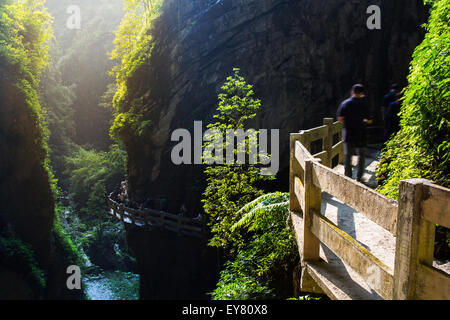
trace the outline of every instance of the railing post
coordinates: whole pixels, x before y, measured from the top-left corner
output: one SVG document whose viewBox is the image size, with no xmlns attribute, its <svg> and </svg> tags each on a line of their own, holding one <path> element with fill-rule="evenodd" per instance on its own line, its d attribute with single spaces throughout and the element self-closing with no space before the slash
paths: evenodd
<svg viewBox="0 0 450 320">
<path fill-rule="evenodd" d="M 311 231 L 311 216 L 314 212 L 321 213 L 321 189 L 317 187 L 313 184 L 313 165 L 315 160 L 306 160 L 305 165 L 305 210 L 303 214 L 304 229 L 302 262 L 313 261 L 319 261 L 320 241 Z"/>
<path fill-rule="evenodd" d="M 300 165 L 298 163 L 295 158 L 295 143 L 301 139 L 301 133 L 294 133 L 290 135 L 290 174 L 289 178 L 290 194 L 290 200 L 289 209 L 291 212 L 295 212 L 300 213 L 301 209 L 300 205 L 295 194 L 295 187 L 294 180 L 295 176 L 299 176 L 299 177 L 303 176 Z"/>
<path fill-rule="evenodd" d="M 121 223 L 125 223 L 124 218 L 124 207 L 121 203 L 119 206 L 119 210 L 120 220 L 123 222 Z"/>
<path fill-rule="evenodd" d="M 332 164 L 332 158 L 331 158 L 333 142 L 332 127 L 334 119 L 332 118 L 324 118 L 323 121 L 323 125 L 326 125 L 328 128 L 328 132 L 327 136 L 323 141 L 323 150 L 327 152 L 327 156 L 325 161 L 322 164 L 330 168 L 331 168 Z"/>
<path fill-rule="evenodd" d="M 399 202 L 397 228 L 397 236 L 395 258 L 393 300 L 399 300 L 416 299 L 417 278 L 418 266 L 422 263 L 432 266 L 434 250 L 434 236 L 435 228 L 433 224 L 428 222 L 421 218 L 423 195 L 423 184 L 424 180 L 420 179 L 401 180 L 399 188 Z"/>
</svg>

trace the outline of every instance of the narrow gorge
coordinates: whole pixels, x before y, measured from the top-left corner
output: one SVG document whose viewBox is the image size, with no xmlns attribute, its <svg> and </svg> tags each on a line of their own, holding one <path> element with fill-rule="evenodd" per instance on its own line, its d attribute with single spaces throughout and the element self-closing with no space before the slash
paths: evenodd
<svg viewBox="0 0 450 320">
<path fill-rule="evenodd" d="M 0 220 L 0 300 L 287 300 L 329 299 L 323 294 L 305 296 L 301 291 L 301 258 L 291 216 L 293 178 L 291 135 L 307 129 L 328 130 L 319 147 L 338 144 L 335 132 L 338 106 L 349 97 L 353 84 L 364 84 L 368 143 L 373 147 L 367 154 L 374 179 L 364 184 L 396 202 L 401 179 L 425 178 L 449 188 L 450 157 L 448 97 L 448 19 L 450 8 L 447 0 L 17 0 L 0 0 Z M 275 176 L 259 175 L 260 163 L 211 165 L 203 157 L 200 164 L 176 164 L 173 158 L 177 130 L 191 136 L 188 152 L 210 148 L 213 142 L 202 135 L 210 127 L 222 133 L 227 129 L 279 130 L 278 142 L 279 170 Z M 384 138 L 386 119 L 380 108 L 393 83 L 404 89 L 397 133 Z M 449 230 L 438 226 L 435 237 L 435 254 L 443 261 L 449 261 Z M 81 285 L 74 290 L 69 284 L 69 265 L 80 269 Z M 379 28 L 368 27 L 373 7 L 380 8 Z M 243 154 L 250 157 L 250 142 L 246 142 Z M 193 133 L 201 121 L 201 135 Z M 182 232 L 183 224 L 195 232 Z M 299 177 L 307 171 L 298 169 Z"/>
</svg>

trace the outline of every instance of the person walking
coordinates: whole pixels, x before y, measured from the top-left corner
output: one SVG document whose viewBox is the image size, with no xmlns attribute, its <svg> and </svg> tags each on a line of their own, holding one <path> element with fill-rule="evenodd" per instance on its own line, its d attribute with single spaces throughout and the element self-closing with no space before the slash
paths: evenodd
<svg viewBox="0 0 450 320">
<path fill-rule="evenodd" d="M 352 87 L 351 93 L 351 97 L 342 102 L 339 107 L 337 113 L 338 121 L 344 124 L 343 135 L 344 148 L 345 158 L 344 162 L 345 170 L 345 175 L 352 178 L 352 157 L 356 150 L 359 156 L 358 164 L 358 168 L 356 180 L 361 182 L 365 167 L 365 149 L 367 141 L 365 128 L 366 124 L 371 124 L 373 120 L 369 120 L 369 115 L 366 100 L 365 102 L 364 86 L 361 84 L 357 84 Z"/>
<path fill-rule="evenodd" d="M 389 121 L 388 116 L 389 107 L 392 102 L 395 102 L 400 91 L 400 86 L 397 84 L 392 84 L 391 87 L 390 91 L 383 97 L 383 102 L 381 108 L 382 118 L 384 122 L 384 142 L 388 141 L 389 135 L 390 125 Z"/>
<path fill-rule="evenodd" d="M 401 109 L 403 93 L 398 93 L 395 100 L 389 104 L 389 106 L 385 114 L 386 132 L 386 138 L 388 139 L 390 138 L 400 130 L 400 118 L 399 114 Z"/>
</svg>

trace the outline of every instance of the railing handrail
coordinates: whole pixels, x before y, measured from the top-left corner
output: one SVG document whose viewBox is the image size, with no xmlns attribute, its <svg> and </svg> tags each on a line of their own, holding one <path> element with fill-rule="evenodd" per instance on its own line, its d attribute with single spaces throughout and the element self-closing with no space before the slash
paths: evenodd
<svg viewBox="0 0 450 320">
<path fill-rule="evenodd" d="M 448 209 L 450 205 L 450 190 L 425 179 L 409 179 L 400 182 L 399 191 L 399 205 L 398 216 L 399 224 L 397 234 L 395 264 L 395 272 L 393 294 L 395 299 L 450 299 L 450 275 L 433 267 L 435 232 L 437 223 L 449 229 L 450 224 L 450 217 Z"/>
<path fill-rule="evenodd" d="M 339 133 L 343 126 L 329 118 L 324 120 L 323 126 L 291 134 L 290 173 L 290 212 L 303 213 L 303 228 L 302 243 L 299 247 L 303 266 L 308 262 L 319 261 L 320 242 L 324 244 L 352 268 L 381 296 L 386 299 L 402 299 L 438 297 L 450 298 L 450 276 L 432 267 L 435 222 L 448 228 L 450 224 L 448 209 L 450 205 L 450 190 L 433 184 L 427 180 L 420 179 L 401 181 L 399 202 L 386 197 L 358 182 L 338 173 L 331 168 L 333 157 L 339 156 L 339 164 L 343 159 L 343 142 L 332 145 L 332 136 Z M 394 269 L 388 267 L 343 230 L 321 215 L 321 192 L 326 192 L 362 213 L 368 218 L 388 231 L 397 238 Z M 311 143 L 318 139 L 323 139 L 322 152 L 311 155 Z M 426 281 L 427 285 L 417 285 Z"/>
<path fill-rule="evenodd" d="M 142 227 L 149 226 L 159 227 L 176 232 L 180 234 L 190 234 L 196 236 L 201 235 L 205 233 L 204 223 L 195 220 L 191 218 L 184 217 L 159 210 L 149 209 L 140 210 L 140 209 L 129 208 L 123 204 L 112 199 L 112 194 L 110 194 L 108 200 L 109 214 L 118 218 L 117 213 L 120 217 L 120 219 L 124 223 L 126 218 L 130 220 L 132 224 Z"/>
</svg>

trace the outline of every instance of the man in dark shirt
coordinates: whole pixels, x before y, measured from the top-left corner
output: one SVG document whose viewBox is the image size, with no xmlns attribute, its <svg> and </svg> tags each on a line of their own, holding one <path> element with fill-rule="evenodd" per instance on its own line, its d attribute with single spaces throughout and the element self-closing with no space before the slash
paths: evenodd
<svg viewBox="0 0 450 320">
<path fill-rule="evenodd" d="M 352 87 L 351 96 L 350 98 L 342 102 L 337 113 L 338 122 L 344 123 L 343 136 L 345 159 L 344 163 L 346 176 L 352 177 L 352 157 L 356 150 L 359 156 L 357 177 L 357 181 L 361 181 L 362 176 L 365 168 L 365 147 L 367 142 L 366 140 L 365 123 L 371 124 L 373 120 L 368 120 L 368 110 L 365 99 L 364 90 L 364 86 L 360 84 L 357 84 Z"/>
</svg>

